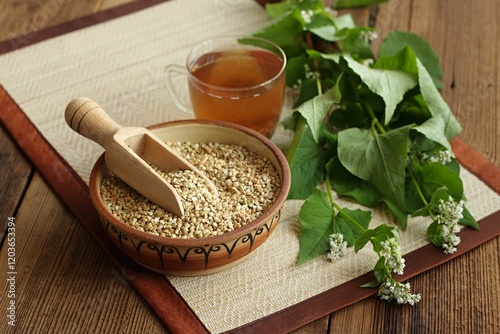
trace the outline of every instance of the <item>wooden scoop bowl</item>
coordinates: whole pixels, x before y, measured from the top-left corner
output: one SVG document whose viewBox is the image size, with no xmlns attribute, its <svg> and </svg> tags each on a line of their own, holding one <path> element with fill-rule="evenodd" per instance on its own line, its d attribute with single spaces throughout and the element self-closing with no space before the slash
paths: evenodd
<svg viewBox="0 0 500 334">
<path fill-rule="evenodd" d="M 215 185 L 195 167 L 174 151 L 147 129 L 139 127 L 122 127 L 113 121 L 97 103 L 88 98 L 77 98 L 69 103 L 65 111 L 65 118 L 68 125 L 78 133 L 101 145 L 105 150 L 105 162 L 108 168 L 118 177 L 149 200 L 176 215 L 181 217 L 184 213 L 180 197 L 174 188 L 148 164 L 152 164 L 161 170 L 167 172 L 179 170 L 191 170 L 203 177 L 215 195 L 219 195 Z"/>
</svg>

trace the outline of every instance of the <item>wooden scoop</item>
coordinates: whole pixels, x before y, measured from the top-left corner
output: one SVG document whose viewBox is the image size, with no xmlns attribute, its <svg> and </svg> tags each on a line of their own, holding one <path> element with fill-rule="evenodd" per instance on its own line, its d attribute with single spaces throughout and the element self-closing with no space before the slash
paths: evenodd
<svg viewBox="0 0 500 334">
<path fill-rule="evenodd" d="M 113 121 L 97 103 L 87 98 L 77 98 L 69 103 L 65 111 L 65 119 L 69 126 L 78 133 L 101 145 L 105 150 L 105 162 L 108 168 L 118 177 L 149 200 L 178 216 L 182 216 L 184 212 L 180 198 L 175 189 L 151 167 L 149 163 L 166 172 L 178 170 L 192 170 L 203 178 L 211 189 L 214 195 L 218 195 L 217 189 L 210 180 L 195 167 L 179 155 L 147 129 L 139 127 L 122 127 Z"/>
</svg>

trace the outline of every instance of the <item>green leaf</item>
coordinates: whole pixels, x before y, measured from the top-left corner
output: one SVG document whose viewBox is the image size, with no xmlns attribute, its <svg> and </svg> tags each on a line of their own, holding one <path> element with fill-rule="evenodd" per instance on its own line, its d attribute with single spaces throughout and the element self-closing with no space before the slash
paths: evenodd
<svg viewBox="0 0 500 334">
<path fill-rule="evenodd" d="M 436 246 L 441 247 L 444 243 L 444 235 L 443 226 L 442 224 L 438 224 L 437 221 L 432 222 L 427 229 L 427 230 L 426 234 L 429 241 Z"/>
<path fill-rule="evenodd" d="M 370 211 L 356 210 L 351 210 L 347 208 L 342 208 L 343 214 L 340 213 L 336 215 L 335 223 L 339 228 L 344 237 L 344 240 L 347 242 L 348 246 L 353 246 L 358 238 L 367 230 L 372 217 Z M 355 221 L 361 226 L 352 223 L 351 219 Z M 345 215 L 350 216 L 350 219 L 344 216 Z M 363 228 L 361 230 L 360 226 Z"/>
<path fill-rule="evenodd" d="M 384 202 L 397 220 L 398 223 L 404 231 L 405 230 L 407 229 L 408 217 L 406 210 L 400 207 L 389 200 L 384 198 Z"/>
<path fill-rule="evenodd" d="M 410 73 L 399 71 L 373 69 L 361 64 L 349 57 L 344 57 L 350 69 L 356 73 L 368 87 L 373 92 L 381 97 L 384 101 L 386 106 L 385 111 L 384 124 L 387 125 L 391 120 L 397 105 L 402 101 L 405 93 L 417 85 L 416 77 Z"/>
<path fill-rule="evenodd" d="M 338 30 L 347 29 L 352 29 L 356 28 L 356 25 L 353 19 L 351 14 L 348 13 L 334 18 L 334 22 Z"/>
<path fill-rule="evenodd" d="M 445 135 L 448 141 L 457 135 L 461 131 L 461 127 L 454 117 L 449 107 L 443 99 L 435 85 L 432 77 L 423 63 L 413 48 L 401 46 L 398 51 L 388 50 L 381 52 L 381 56 L 373 66 L 378 69 L 383 68 L 404 71 L 410 73 L 418 74 L 418 82 L 423 99 L 432 115 L 436 117 L 442 116 L 445 125 L 444 130 Z"/>
<path fill-rule="evenodd" d="M 373 184 L 358 177 L 349 172 L 340 162 L 337 156 L 328 161 L 327 167 L 333 188 L 339 196 L 345 196 L 353 198 L 360 204 L 367 207 L 373 207 L 383 199 L 383 195 Z"/>
<path fill-rule="evenodd" d="M 292 87 L 305 79 L 305 66 L 311 67 L 311 62 L 309 58 L 305 54 L 301 54 L 294 57 L 287 58 L 286 71 L 286 78 L 287 86 Z"/>
<path fill-rule="evenodd" d="M 403 101 L 397 106 L 393 120 L 390 125 L 391 128 L 402 126 L 410 124 L 421 124 L 428 120 L 432 116 L 426 104 L 423 100 L 422 96 L 419 91 L 417 95 L 412 95 L 410 91 L 405 97 Z M 415 91 L 415 89 L 411 91 Z"/>
<path fill-rule="evenodd" d="M 289 1 L 281 1 L 283 2 L 273 3 L 266 3 L 265 8 L 268 15 L 272 18 L 276 18 L 288 12 L 292 7 L 292 3 Z"/>
<path fill-rule="evenodd" d="M 341 162 L 351 173 L 363 179 L 372 183 L 395 205 L 403 212 L 405 209 L 405 171 L 407 156 L 407 145 L 410 127 L 406 126 L 386 133 L 381 135 L 372 136 L 368 130 L 363 130 L 355 128 L 347 129 L 339 132 L 338 141 L 338 155 Z"/>
<path fill-rule="evenodd" d="M 290 149 L 287 155 L 287 159 L 289 163 L 291 172 L 292 180 L 288 198 L 304 199 L 308 197 L 319 183 L 324 180 L 324 163 L 323 148 L 314 139 L 305 119 L 300 116 L 292 141 Z"/>
<path fill-rule="evenodd" d="M 380 284 L 390 277 L 390 272 L 387 268 L 385 263 L 386 261 L 385 257 L 381 256 L 383 257 L 380 257 L 375 266 L 373 271 L 377 281 L 379 285 Z"/>
<path fill-rule="evenodd" d="M 370 229 L 363 233 L 356 241 L 354 247 L 355 252 L 357 252 L 363 248 L 371 239 L 376 233 L 376 231 L 372 229 Z"/>
<path fill-rule="evenodd" d="M 311 100 L 318 95 L 317 88 L 317 84 L 315 79 L 306 79 L 301 82 L 300 88 L 299 95 L 296 101 L 295 100 L 294 108 L 297 109 L 303 104 Z"/>
<path fill-rule="evenodd" d="M 440 144 L 448 150 L 452 151 L 451 146 L 444 132 L 445 128 L 445 122 L 442 116 L 438 115 L 427 120 L 427 121 L 420 125 L 413 127 L 413 130 L 417 131 L 423 134 L 427 138 L 436 142 Z"/>
<path fill-rule="evenodd" d="M 295 7 L 301 10 L 310 10 L 314 12 L 320 12 L 325 10 L 325 7 L 323 1 L 319 0 L 285 0 L 285 1 L 289 2 Z"/>
<path fill-rule="evenodd" d="M 395 232 L 394 228 L 384 224 L 378 226 L 374 229 L 370 229 L 364 232 L 356 241 L 354 247 L 355 252 L 357 252 L 363 248 L 368 242 L 372 242 L 373 250 L 377 251 L 381 248 L 380 243 L 381 241 L 386 240 L 390 238 L 395 236 Z"/>
<path fill-rule="evenodd" d="M 405 47 L 393 54 L 380 55 L 376 62 L 374 63 L 373 67 L 379 69 L 385 69 L 399 71 L 403 71 L 411 73 L 418 74 L 418 68 L 416 62 L 416 56 L 413 50 L 409 47 Z"/>
<path fill-rule="evenodd" d="M 312 16 L 309 23 L 306 23 L 306 29 L 312 33 L 327 41 L 333 41 L 337 40 L 336 36 L 337 29 L 331 17 L 328 13 L 324 12 L 320 12 L 313 15 Z"/>
<path fill-rule="evenodd" d="M 343 8 L 360 7 L 373 5 L 384 2 L 386 2 L 389 0 L 338 0 L 335 5 L 336 8 L 339 9 Z"/>
<path fill-rule="evenodd" d="M 465 206 L 464 206 L 462 214 L 463 214 L 463 218 L 458 222 L 462 225 L 471 227 L 479 231 L 481 229 L 480 228 L 477 222 Z"/>
<path fill-rule="evenodd" d="M 338 108 L 333 111 L 330 116 L 329 121 L 332 125 L 340 129 L 344 129 L 350 127 L 368 128 L 370 125 L 369 119 L 364 111 L 362 104 L 358 103 L 344 103 L 342 108 Z"/>
<path fill-rule="evenodd" d="M 413 213 L 413 216 L 429 216 L 429 211 L 434 211 L 434 210 L 439 204 L 441 199 L 442 200 L 447 200 L 449 197 L 449 193 L 447 188 L 443 186 L 435 190 L 433 194 L 432 195 L 431 199 L 427 205 L 418 210 Z"/>
<path fill-rule="evenodd" d="M 293 11 L 290 11 L 276 18 L 263 28 L 253 33 L 254 36 L 260 37 L 272 41 L 281 47 L 287 56 L 287 58 L 299 55 L 305 51 L 305 45 L 303 39 L 303 30 L 301 21 L 296 15 L 301 16 Z"/>
<path fill-rule="evenodd" d="M 326 115 L 329 110 L 333 104 L 337 103 L 340 99 L 338 90 L 334 87 L 325 93 L 321 95 L 316 96 L 310 100 L 305 102 L 297 108 L 297 111 L 306 119 L 312 133 L 314 139 L 317 143 L 319 140 L 320 130 L 323 123 Z"/>
<path fill-rule="evenodd" d="M 452 157 L 450 162 L 446 163 L 445 166 L 449 169 L 456 173 L 458 175 L 460 175 L 460 166 L 456 159 L 457 158 Z"/>
<path fill-rule="evenodd" d="M 312 50 L 309 49 L 305 52 L 312 58 L 321 58 L 329 60 L 334 62 L 338 64 L 341 56 L 337 53 L 322 53 L 316 50 Z"/>
<path fill-rule="evenodd" d="M 299 220 L 301 224 L 299 257 L 297 264 L 301 264 L 323 253 L 329 249 L 329 237 L 333 232 L 333 225 L 334 211 L 328 200 L 328 196 L 325 192 L 315 189 L 311 195 L 306 200 L 302 206 L 299 215 Z"/>
<path fill-rule="evenodd" d="M 457 134 L 461 132 L 461 126 L 453 115 L 449 107 L 444 100 L 435 86 L 432 82 L 432 79 L 422 63 L 417 58 L 417 64 L 419 71 L 419 78 L 418 78 L 421 91 L 424 99 L 428 106 L 431 113 L 434 117 L 440 116 L 443 118 L 445 125 L 444 131 L 447 139 L 451 141 Z"/>
<path fill-rule="evenodd" d="M 438 55 L 431 45 L 422 37 L 410 32 L 394 31 L 390 31 L 380 47 L 379 57 L 390 56 L 397 54 L 397 52 L 406 47 L 411 47 L 416 56 L 422 63 L 430 74 L 431 77 L 434 84 L 437 88 L 442 88 L 441 81 L 443 77 L 443 70 L 439 62 Z"/>
<path fill-rule="evenodd" d="M 432 195 L 440 188 L 444 186 L 455 200 L 460 200 L 463 195 L 463 185 L 459 175 L 452 170 L 441 164 L 436 162 L 423 165 L 414 174 L 422 192 L 428 201 L 432 198 Z"/>
<path fill-rule="evenodd" d="M 362 285 L 360 286 L 363 288 L 374 288 L 380 285 L 379 284 L 379 283 L 377 279 L 376 279 L 374 280 L 373 280 L 369 282 Z"/>
<path fill-rule="evenodd" d="M 356 27 L 339 31 L 336 36 L 341 39 L 339 41 L 340 47 L 344 53 L 348 54 L 356 60 L 373 59 L 374 57 L 368 40 L 363 37 L 364 34 L 374 31 L 374 28 L 368 27 Z"/>
</svg>

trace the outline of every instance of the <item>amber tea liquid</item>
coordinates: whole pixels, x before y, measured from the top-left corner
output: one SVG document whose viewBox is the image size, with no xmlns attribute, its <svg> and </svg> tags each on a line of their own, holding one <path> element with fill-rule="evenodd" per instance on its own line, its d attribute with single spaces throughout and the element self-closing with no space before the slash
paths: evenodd
<svg viewBox="0 0 500 334">
<path fill-rule="evenodd" d="M 196 118 L 202 119 L 221 120 L 236 123 L 253 129 L 269 137 L 273 134 L 279 119 L 283 104 L 285 89 L 285 73 L 283 67 L 284 60 L 277 55 L 266 50 L 256 49 L 237 49 L 218 52 L 207 53 L 197 59 L 190 67 L 189 89 L 193 110 Z"/>
</svg>

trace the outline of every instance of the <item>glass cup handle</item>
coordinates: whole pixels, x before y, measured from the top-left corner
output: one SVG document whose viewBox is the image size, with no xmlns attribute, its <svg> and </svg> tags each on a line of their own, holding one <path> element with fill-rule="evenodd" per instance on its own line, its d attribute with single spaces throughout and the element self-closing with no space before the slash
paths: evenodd
<svg viewBox="0 0 500 334">
<path fill-rule="evenodd" d="M 179 95 L 176 90 L 173 81 L 172 81 L 174 73 L 182 75 L 188 75 L 187 70 L 182 66 L 174 64 L 170 64 L 165 67 L 166 75 L 166 86 L 169 93 L 173 99 L 175 103 L 182 111 L 192 113 L 191 109 L 187 105 L 186 103 L 179 98 Z"/>
</svg>

